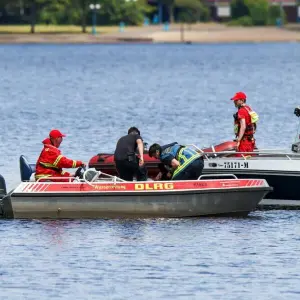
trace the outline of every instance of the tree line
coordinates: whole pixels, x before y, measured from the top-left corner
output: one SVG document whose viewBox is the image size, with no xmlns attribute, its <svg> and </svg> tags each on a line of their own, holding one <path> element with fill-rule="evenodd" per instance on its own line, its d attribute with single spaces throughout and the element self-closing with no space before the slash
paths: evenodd
<svg viewBox="0 0 300 300">
<path fill-rule="evenodd" d="M 131 25 L 138 25 L 143 23 L 146 17 L 150 19 L 153 15 L 158 13 L 158 7 L 149 5 L 147 0 L 0 0 L 0 11 L 5 11 L 14 16 L 15 23 L 24 24 L 31 24 L 30 32 L 35 33 L 35 24 L 68 24 L 81 25 L 83 34 L 85 33 L 87 26 L 91 21 L 90 15 L 92 12 L 90 8 L 90 4 L 100 4 L 101 6 L 97 13 L 97 25 L 116 25 L 122 22 Z M 179 21 L 192 22 L 196 22 L 201 20 L 205 21 L 209 19 L 209 10 L 202 0 L 160 0 L 169 14 L 169 18 L 170 22 Z"/>
<path fill-rule="evenodd" d="M 30 24 L 30 32 L 35 33 L 35 24 L 64 24 L 81 25 L 83 34 L 87 32 L 87 25 L 91 23 L 91 13 L 90 4 L 100 4 L 101 8 L 97 12 L 98 16 L 97 21 L 97 25 L 117 25 L 121 22 L 130 25 L 141 25 L 146 17 L 151 19 L 154 14 L 158 14 L 158 7 L 149 5 L 147 0 L 0 0 L 0 23 L 1 21 L 1 12 L 5 11 L 12 15 L 16 16 L 13 23 L 24 24 Z M 232 20 L 229 22 L 233 25 L 245 25 L 245 26 L 274 24 L 278 18 L 285 21 L 285 15 L 282 9 L 278 6 L 270 5 L 269 0 L 231 0 L 231 14 Z M 191 23 L 201 21 L 209 21 L 210 17 L 210 10 L 205 0 L 158 0 L 164 7 L 165 11 L 167 11 L 170 23 L 174 22 Z"/>
<path fill-rule="evenodd" d="M 282 23 L 282 24 L 286 22 L 286 15 L 284 11 L 280 5 L 270 5 L 269 0 L 231 0 L 231 13 L 232 21 L 229 23 L 232 25 L 255 26 L 274 25 L 278 22 Z"/>
</svg>

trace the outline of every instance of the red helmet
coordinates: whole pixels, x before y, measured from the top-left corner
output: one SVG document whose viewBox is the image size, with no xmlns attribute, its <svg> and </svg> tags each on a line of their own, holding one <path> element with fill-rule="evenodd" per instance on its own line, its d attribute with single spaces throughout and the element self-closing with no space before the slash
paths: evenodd
<svg viewBox="0 0 300 300">
<path fill-rule="evenodd" d="M 246 100 L 247 98 L 246 94 L 243 92 L 238 92 L 230 99 L 234 101 L 241 100 Z"/>
</svg>

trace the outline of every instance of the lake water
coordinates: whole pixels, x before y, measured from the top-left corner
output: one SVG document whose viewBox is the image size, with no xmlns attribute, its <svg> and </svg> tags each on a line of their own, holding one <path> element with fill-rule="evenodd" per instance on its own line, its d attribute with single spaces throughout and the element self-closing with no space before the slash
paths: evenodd
<svg viewBox="0 0 300 300">
<path fill-rule="evenodd" d="M 201 147 L 233 139 L 233 114 L 235 109 L 230 99 L 236 91 L 243 90 L 248 94 L 248 103 L 261 116 L 256 136 L 258 148 L 289 148 L 296 135 L 298 122 L 292 111 L 299 104 L 300 84 L 300 43 L 280 44 L 193 45 L 34 45 L 0 46 L 1 155 L 0 173 L 5 177 L 9 190 L 17 185 L 20 179 L 18 161 L 20 154 L 26 155 L 30 162 L 35 162 L 42 148 L 41 142 L 54 127 L 67 134 L 61 147 L 64 154 L 73 159 L 80 159 L 86 162 L 98 152 L 113 151 L 118 138 L 126 133 L 129 127 L 137 126 L 148 143 L 168 143 L 174 141 L 185 144 L 193 143 Z M 0 265 L 1 297 L 11 299 L 199 299 L 299 299 L 300 290 L 298 286 L 300 267 L 297 263 L 300 233 L 298 211 L 258 211 L 243 219 L 214 218 L 177 220 L 173 219 L 122 221 L 115 220 L 81 221 L 0 221 L 2 259 Z"/>
</svg>

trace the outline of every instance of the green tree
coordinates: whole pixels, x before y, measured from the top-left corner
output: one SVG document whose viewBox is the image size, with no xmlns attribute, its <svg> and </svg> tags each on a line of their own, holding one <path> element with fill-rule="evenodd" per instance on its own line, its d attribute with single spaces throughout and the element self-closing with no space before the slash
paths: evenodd
<svg viewBox="0 0 300 300">
<path fill-rule="evenodd" d="M 169 19 L 170 23 L 173 23 L 174 21 L 174 12 L 175 0 L 160 0 L 162 4 L 163 4 L 167 7 L 169 15 L 170 21 Z"/>
<path fill-rule="evenodd" d="M 268 0 L 245 0 L 245 4 L 246 4 L 249 10 L 249 12 L 253 22 L 253 25 L 267 25 L 268 21 L 269 4 Z"/>
<path fill-rule="evenodd" d="M 143 23 L 144 18 L 146 14 L 154 10 L 148 5 L 146 0 L 139 0 L 135 2 L 127 2 L 122 8 L 122 13 L 123 21 L 127 22 L 128 24 L 137 25 Z"/>
<path fill-rule="evenodd" d="M 15 5 L 16 4 L 15 1 L 11 0 L 13 1 L 7 0 L 0 0 L 0 9 L 3 8 L 4 8 L 8 5 Z"/>
<path fill-rule="evenodd" d="M 61 23 L 64 18 L 66 14 L 67 8 L 71 7 L 70 6 L 70 0 L 54 0 L 56 1 L 51 0 L 43 3 L 44 5 L 42 6 L 38 16 L 37 19 L 38 22 L 50 24 L 56 24 Z"/>
<path fill-rule="evenodd" d="M 24 0 L 23 3 L 24 7 L 26 7 L 30 9 L 30 13 L 29 17 L 25 16 L 24 18 L 25 20 L 29 20 L 30 24 L 30 31 L 32 34 L 35 33 L 35 27 L 39 11 L 39 10 L 45 6 L 48 0 Z M 18 4 L 16 5 L 20 5 L 20 1 L 16 0 L 12 0 L 10 1 Z"/>
<path fill-rule="evenodd" d="M 69 0 L 22 0 L 24 1 L 16 0 L 10 0 L 8 1 L 4 0 L 0 0 L 1 1 L 0 5 L 8 3 L 13 6 L 20 9 L 21 8 L 28 8 L 30 12 L 30 16 L 23 16 L 24 20 L 29 22 L 30 24 L 30 31 L 31 33 L 35 33 L 35 26 L 37 21 L 39 20 L 41 12 L 43 11 L 45 12 L 44 19 L 48 21 L 53 21 L 53 19 L 58 11 L 62 12 L 63 11 L 66 4 Z M 50 9 L 47 13 L 47 7 L 51 8 Z"/>
<path fill-rule="evenodd" d="M 272 5 L 269 7 L 268 18 L 268 24 L 271 25 L 275 25 L 278 18 L 281 18 L 283 21 L 284 24 L 286 21 L 286 15 L 283 9 L 278 5 Z"/>
<path fill-rule="evenodd" d="M 125 0 L 103 0 L 101 9 L 100 14 L 100 22 L 106 24 L 117 24 L 122 18 L 123 12 L 124 10 Z"/>
<path fill-rule="evenodd" d="M 245 0 L 232 0 L 230 5 L 231 7 L 231 15 L 232 19 L 237 19 L 246 16 L 250 16 L 249 8 L 248 7 L 245 2 Z"/>
<path fill-rule="evenodd" d="M 211 17 L 210 16 L 210 10 L 205 1 L 206 0 L 200 0 L 201 7 L 200 14 L 200 20 L 205 22 L 209 21 Z"/>
<path fill-rule="evenodd" d="M 76 22 L 79 17 L 83 33 L 86 33 L 87 23 L 87 17 L 89 13 L 90 10 L 89 6 L 91 3 L 96 4 L 101 4 L 102 7 L 102 2 L 101 2 L 98 0 L 71 0 L 71 9 Z"/>
<path fill-rule="evenodd" d="M 177 20 L 186 23 L 193 23 L 199 21 L 200 19 L 205 21 L 208 19 L 209 11 L 208 13 L 208 8 L 202 3 L 198 0 L 176 0 L 175 3 L 175 7 L 177 8 L 178 12 L 177 16 Z"/>
<path fill-rule="evenodd" d="M 43 21 L 49 23 L 57 23 L 58 14 L 63 14 L 65 10 L 65 8 L 69 3 L 70 0 L 23 0 L 25 5 L 29 6 L 30 8 L 30 20 L 31 28 L 30 32 L 35 34 L 35 26 L 38 20 L 39 21 Z"/>
<path fill-rule="evenodd" d="M 147 0 L 137 0 L 136 2 L 132 1 L 118 0 L 102 0 L 102 5 L 101 9 L 99 13 L 100 16 L 99 21 L 102 24 L 118 24 L 123 21 L 128 24 L 137 25 L 142 23 L 146 14 L 150 13 L 155 9 L 147 4 Z"/>
</svg>

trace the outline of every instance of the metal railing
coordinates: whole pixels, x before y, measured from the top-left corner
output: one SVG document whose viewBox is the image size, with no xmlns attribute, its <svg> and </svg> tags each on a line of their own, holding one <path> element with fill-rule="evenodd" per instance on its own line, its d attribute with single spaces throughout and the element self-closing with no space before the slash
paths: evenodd
<svg viewBox="0 0 300 300">
<path fill-rule="evenodd" d="M 215 158 L 221 158 L 225 156 L 239 154 L 243 155 L 240 157 L 230 157 L 233 158 L 238 159 L 242 158 L 245 160 L 255 157 L 255 158 L 262 157 L 278 157 L 287 158 L 288 160 L 292 160 L 296 158 L 300 160 L 300 153 L 286 152 L 276 152 L 279 150 L 272 149 L 268 149 L 256 150 L 252 152 L 238 152 L 234 150 L 216 152 L 214 147 L 212 146 L 210 147 L 214 150 L 211 152 L 205 152 L 194 144 L 189 144 L 185 146 L 192 147 L 193 147 L 198 151 L 208 160 L 212 160 Z"/>
<path fill-rule="evenodd" d="M 64 182 L 71 183 L 86 183 L 90 185 L 91 185 L 92 182 L 112 182 L 116 184 L 118 182 L 126 182 L 126 181 L 116 176 L 113 176 L 108 174 L 101 171 L 97 171 L 93 168 L 92 168 L 85 170 L 82 176 L 82 178 L 78 177 L 70 176 L 72 177 L 46 177 L 48 176 L 38 178 L 35 182 L 41 182 L 42 179 L 44 183 L 47 179 L 49 182 L 56 183 L 60 183 Z M 89 179 L 87 179 L 88 172 L 90 172 L 90 171 L 94 172 L 94 176 Z M 103 176 L 102 178 L 99 176 Z"/>
<path fill-rule="evenodd" d="M 203 178 L 212 178 L 216 177 L 214 178 L 223 177 L 230 177 L 234 179 L 238 179 L 236 175 L 232 174 L 206 174 L 204 175 L 200 175 L 198 179 L 199 180 L 201 180 Z"/>
</svg>

